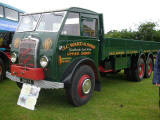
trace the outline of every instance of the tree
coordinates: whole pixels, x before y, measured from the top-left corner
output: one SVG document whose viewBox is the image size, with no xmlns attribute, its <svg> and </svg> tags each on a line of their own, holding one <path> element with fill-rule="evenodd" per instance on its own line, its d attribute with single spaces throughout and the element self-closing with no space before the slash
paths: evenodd
<svg viewBox="0 0 160 120">
<path fill-rule="evenodd" d="M 126 29 L 120 30 L 122 31 L 115 30 L 109 31 L 105 36 L 105 37 L 118 38 L 122 38 L 131 39 L 140 40 L 155 41 L 159 41 L 160 43 L 160 30 L 156 30 L 156 28 L 157 24 L 153 22 L 148 22 L 140 24 L 137 31 L 129 30 L 129 31 Z"/>
<path fill-rule="evenodd" d="M 158 30 L 154 32 L 153 35 L 153 40 L 159 42 L 160 42 L 160 30 Z"/>
<path fill-rule="evenodd" d="M 141 40 L 153 41 L 154 40 L 154 36 L 156 31 L 155 29 L 156 25 L 154 22 L 146 22 L 148 23 L 143 23 L 138 27 L 137 36 L 138 39 Z"/>
<path fill-rule="evenodd" d="M 113 30 L 109 31 L 106 35 L 105 33 L 105 37 L 112 38 L 121 38 L 121 33 L 117 30 Z"/>
<path fill-rule="evenodd" d="M 115 38 L 119 38 L 132 39 L 136 39 L 136 32 L 130 30 L 129 32 L 127 29 L 124 29 L 120 31 L 116 30 L 109 31 L 105 36 L 106 37 Z"/>
</svg>

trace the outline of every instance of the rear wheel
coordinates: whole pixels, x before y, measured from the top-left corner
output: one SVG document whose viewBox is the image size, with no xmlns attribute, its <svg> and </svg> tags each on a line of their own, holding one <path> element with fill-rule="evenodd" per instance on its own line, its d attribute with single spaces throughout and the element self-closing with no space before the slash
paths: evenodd
<svg viewBox="0 0 160 120">
<path fill-rule="evenodd" d="M 151 76 L 153 68 L 153 62 L 151 58 L 149 57 L 146 63 L 145 73 L 145 77 L 148 78 Z"/>
<path fill-rule="evenodd" d="M 6 70 L 5 72 L 5 66 L 3 61 L 0 57 L 0 81 L 1 81 L 5 78 L 5 74 Z"/>
<path fill-rule="evenodd" d="M 131 81 L 133 80 L 133 78 L 132 69 L 130 68 L 126 69 L 125 69 L 124 73 L 127 75 L 127 79 Z"/>
<path fill-rule="evenodd" d="M 66 91 L 68 96 L 69 102 L 70 102 L 74 105 L 76 106 L 80 106 L 87 103 L 92 95 L 93 91 L 94 91 L 95 81 L 95 76 L 93 71 L 91 67 L 87 65 L 82 65 L 84 66 L 80 66 L 75 72 L 72 79 L 72 83 L 70 87 L 65 89 L 67 90 Z"/>
<path fill-rule="evenodd" d="M 106 77 L 106 74 L 108 73 L 104 72 L 100 72 L 101 77 Z"/>
<path fill-rule="evenodd" d="M 137 81 L 141 81 L 143 79 L 145 71 L 145 63 L 143 59 L 144 58 L 139 58 L 137 62 L 138 63 L 134 63 L 133 70 L 133 80 L 139 82 Z"/>
</svg>

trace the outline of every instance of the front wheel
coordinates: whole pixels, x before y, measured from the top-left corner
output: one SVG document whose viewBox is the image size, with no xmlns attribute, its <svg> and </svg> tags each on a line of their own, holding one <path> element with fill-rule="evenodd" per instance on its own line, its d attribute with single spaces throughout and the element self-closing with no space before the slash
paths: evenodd
<svg viewBox="0 0 160 120">
<path fill-rule="evenodd" d="M 5 74 L 6 70 L 5 72 L 5 66 L 3 61 L 0 57 L 0 81 L 1 81 L 5 78 Z"/>
<path fill-rule="evenodd" d="M 70 102 L 74 105 L 76 106 L 80 106 L 87 103 L 92 95 L 93 91 L 94 91 L 95 81 L 95 75 L 91 67 L 87 65 L 83 65 L 79 67 L 75 72 L 72 78 L 72 82 L 70 87 L 65 89 L 67 90 L 66 91 L 68 96 L 69 102 Z"/>
</svg>

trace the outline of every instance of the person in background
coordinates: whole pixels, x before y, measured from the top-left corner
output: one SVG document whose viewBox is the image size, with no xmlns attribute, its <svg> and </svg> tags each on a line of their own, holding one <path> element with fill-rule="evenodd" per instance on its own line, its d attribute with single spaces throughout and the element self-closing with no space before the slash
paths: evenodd
<svg viewBox="0 0 160 120">
<path fill-rule="evenodd" d="M 157 56 L 155 62 L 154 68 L 153 79 L 153 84 L 157 86 L 158 88 L 159 86 L 159 109 L 160 107 L 160 49 L 157 54 Z"/>
</svg>

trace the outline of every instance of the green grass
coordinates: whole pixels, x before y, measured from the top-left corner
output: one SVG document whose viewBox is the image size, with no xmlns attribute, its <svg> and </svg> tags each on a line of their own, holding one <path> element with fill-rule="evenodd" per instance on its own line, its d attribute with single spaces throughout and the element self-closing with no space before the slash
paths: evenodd
<svg viewBox="0 0 160 120">
<path fill-rule="evenodd" d="M 36 111 L 32 111 L 17 105 L 17 100 L 19 96 L 20 90 L 13 81 L 7 80 L 0 82 L 0 120 L 160 120 L 160 111 L 158 108 L 158 88 L 152 85 L 152 79 L 145 79 L 141 82 L 135 82 L 127 81 L 123 73 L 108 75 L 106 78 L 102 78 L 102 92 L 94 92 L 94 93 L 90 101 L 86 105 L 79 107 L 74 107 L 68 103 L 64 90 L 41 90 L 36 107 Z"/>
</svg>

